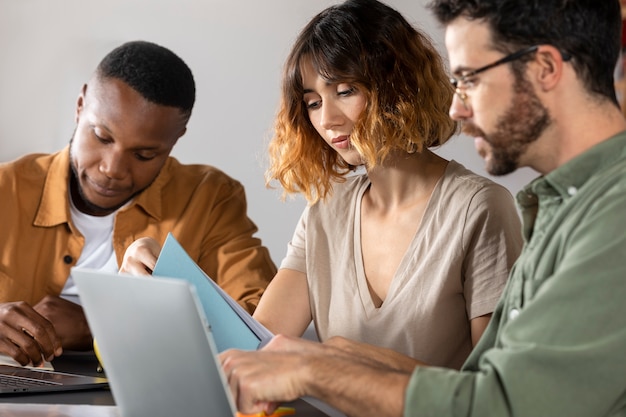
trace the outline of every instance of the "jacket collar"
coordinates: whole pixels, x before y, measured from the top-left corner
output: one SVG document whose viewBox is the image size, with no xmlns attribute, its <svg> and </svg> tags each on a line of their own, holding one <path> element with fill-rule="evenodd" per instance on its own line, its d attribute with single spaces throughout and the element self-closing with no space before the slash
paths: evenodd
<svg viewBox="0 0 626 417">
<path fill-rule="evenodd" d="M 52 160 L 44 183 L 41 200 L 34 222 L 34 226 L 50 227 L 65 223 L 69 223 L 71 219 L 69 201 L 70 158 L 68 145 L 63 150 L 52 156 Z M 152 184 L 132 201 L 119 211 L 129 211 L 136 205 L 158 222 L 162 219 L 162 189 L 169 181 L 171 177 L 171 167 L 175 160 L 169 157 L 159 174 Z"/>
<path fill-rule="evenodd" d="M 44 182 L 40 204 L 35 217 L 34 226 L 50 227 L 69 222 L 70 217 L 69 200 L 69 146 L 66 146 L 63 150 L 52 156 L 52 159 Z"/>
</svg>

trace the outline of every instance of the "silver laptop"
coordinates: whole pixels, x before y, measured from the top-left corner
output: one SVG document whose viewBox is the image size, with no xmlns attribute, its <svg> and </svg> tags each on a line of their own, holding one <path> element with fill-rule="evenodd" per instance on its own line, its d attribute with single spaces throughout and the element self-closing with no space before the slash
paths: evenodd
<svg viewBox="0 0 626 417">
<path fill-rule="evenodd" d="M 3 396 L 30 393 L 38 393 L 64 391 L 70 391 L 108 388 L 108 380 L 103 377 L 96 377 L 66 373 L 56 371 L 35 369 L 6 365 L 0 365 L 0 392 Z"/>
<path fill-rule="evenodd" d="M 144 417 L 160 416 L 213 417 L 233 417 L 237 412 L 221 368 L 212 334 L 193 286 L 181 280 L 127 276 L 86 269 L 72 269 L 72 275 L 76 281 L 83 308 L 92 332 L 97 342 L 104 369 L 108 379 L 115 402 L 123 416 Z"/>
</svg>

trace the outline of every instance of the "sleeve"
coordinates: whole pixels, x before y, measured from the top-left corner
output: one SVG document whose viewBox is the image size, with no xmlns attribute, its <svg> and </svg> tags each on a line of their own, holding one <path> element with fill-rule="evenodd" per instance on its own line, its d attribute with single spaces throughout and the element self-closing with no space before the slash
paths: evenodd
<svg viewBox="0 0 626 417">
<path fill-rule="evenodd" d="M 415 370 L 405 395 L 405 416 L 514 416 L 519 417 L 560 416 L 577 417 L 626 415 L 626 312 L 626 235 L 624 229 L 626 198 L 623 194 L 603 199 L 569 237 L 563 246 L 562 258 L 558 265 L 517 317 L 502 325 L 496 345 L 485 348 L 474 357 L 479 358 L 459 373 L 430 367 Z"/>
<path fill-rule="evenodd" d="M 247 215 L 247 206 L 244 188 L 238 181 L 229 181 L 218 184 L 213 184 L 212 187 L 219 187 L 210 207 L 203 207 L 204 213 L 202 218 L 209 223 L 201 226 L 196 230 L 204 230 L 205 234 L 202 238 L 200 257 L 198 265 L 212 277 L 219 286 L 251 313 L 254 311 L 262 294 L 276 272 L 276 268 L 267 249 L 258 238 L 254 237 L 257 228 Z"/>
<path fill-rule="evenodd" d="M 298 222 L 291 240 L 288 245 L 287 253 L 281 263 L 280 268 L 283 269 L 292 269 L 306 274 L 306 225 L 310 209 L 308 205 L 304 210 Z"/>
<path fill-rule="evenodd" d="M 473 197 L 468 208 L 463 238 L 465 253 L 463 269 L 464 283 L 464 293 L 468 317 L 472 319 L 492 312 L 499 299 L 508 278 L 512 266 L 519 255 L 523 244 L 521 232 L 521 223 L 512 197 L 508 190 L 498 184 L 491 184 L 480 189 Z"/>
</svg>

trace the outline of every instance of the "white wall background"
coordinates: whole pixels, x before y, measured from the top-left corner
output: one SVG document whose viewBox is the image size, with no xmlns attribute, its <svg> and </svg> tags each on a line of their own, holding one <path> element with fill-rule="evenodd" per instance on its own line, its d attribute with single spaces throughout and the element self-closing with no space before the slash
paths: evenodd
<svg viewBox="0 0 626 417">
<path fill-rule="evenodd" d="M 302 198 L 280 202 L 280 191 L 265 189 L 264 182 L 266 146 L 278 102 L 280 76 L 283 62 L 295 37 L 312 16 L 337 0 L 109 0 L 104 2 L 92 0 L 0 0 L 0 162 L 11 160 L 25 153 L 55 151 L 66 145 L 73 131 L 75 100 L 83 83 L 88 80 L 101 58 L 113 48 L 126 41 L 141 39 L 158 43 L 171 49 L 184 59 L 194 72 L 197 86 L 197 102 L 186 134 L 175 147 L 173 155 L 185 163 L 204 163 L 216 166 L 242 182 L 247 190 L 250 216 L 259 227 L 259 233 L 277 263 L 281 260 L 298 218 L 305 204 Z M 444 56 L 443 33 L 425 7 L 427 0 L 387 0 L 389 4 L 430 35 Z M 470 139 L 461 136 L 453 139 L 438 151 L 443 156 L 457 160 L 476 172 L 487 175 Z M 493 178 L 515 192 L 537 174 L 528 169 L 503 178 Z"/>
</svg>

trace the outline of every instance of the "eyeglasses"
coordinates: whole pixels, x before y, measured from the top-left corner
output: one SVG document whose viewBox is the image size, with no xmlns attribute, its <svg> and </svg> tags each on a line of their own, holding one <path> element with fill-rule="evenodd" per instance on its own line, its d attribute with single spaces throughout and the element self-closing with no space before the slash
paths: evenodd
<svg viewBox="0 0 626 417">
<path fill-rule="evenodd" d="M 465 90 L 470 83 L 468 80 L 478 74 L 503 64 L 517 60 L 526 55 L 537 51 L 540 45 L 534 45 L 512 53 L 494 62 L 464 74 L 458 78 L 454 77 L 449 78 L 451 83 L 455 89 L 455 92 L 466 108 L 468 96 Z M 564 61 L 571 60 L 571 55 L 561 52 L 562 57 Z"/>
</svg>

